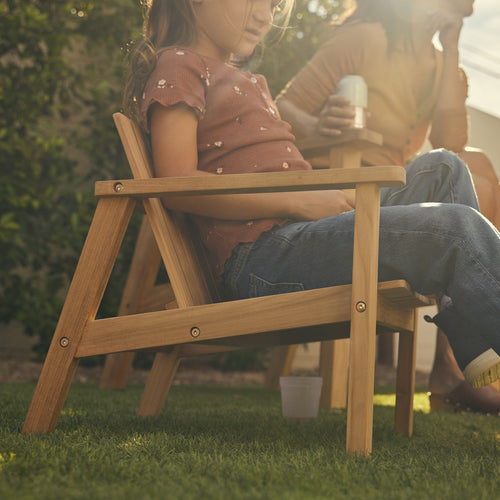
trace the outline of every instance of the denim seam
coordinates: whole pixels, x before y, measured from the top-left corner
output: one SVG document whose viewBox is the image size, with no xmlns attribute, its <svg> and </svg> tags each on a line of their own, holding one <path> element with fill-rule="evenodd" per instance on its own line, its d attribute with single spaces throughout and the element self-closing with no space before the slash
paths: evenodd
<svg viewBox="0 0 500 500">
<path fill-rule="evenodd" d="M 449 183 L 450 181 L 450 189 L 451 203 L 456 203 L 455 192 L 455 185 L 453 181 L 453 175 L 451 175 L 450 178 Z M 442 163 L 453 173 L 453 171 L 452 166 L 445 162 Z"/>
<path fill-rule="evenodd" d="M 229 283 L 229 287 L 232 292 L 236 292 L 236 285 L 238 281 L 243 268 L 246 263 L 248 256 L 254 244 L 243 244 L 234 256 L 233 272 L 231 274 L 231 279 Z"/>
<path fill-rule="evenodd" d="M 249 274 L 249 296 L 254 297 L 263 296 L 258 293 L 258 289 L 276 292 L 273 294 L 279 294 L 305 290 L 304 284 L 300 282 L 271 282 L 254 273 Z"/>
<path fill-rule="evenodd" d="M 455 189 L 455 185 L 453 182 L 453 176 L 450 176 L 450 193 L 451 203 L 456 204 Z M 394 192 L 387 198 L 386 203 L 395 197 L 399 195 L 405 191 L 410 188 L 410 184 L 407 184 L 399 190 Z M 427 169 L 419 171 L 415 174 L 414 179 L 424 174 L 434 173 L 436 169 Z M 453 173 L 452 166 L 445 162 L 443 162 L 440 164 L 445 166 Z"/>
</svg>

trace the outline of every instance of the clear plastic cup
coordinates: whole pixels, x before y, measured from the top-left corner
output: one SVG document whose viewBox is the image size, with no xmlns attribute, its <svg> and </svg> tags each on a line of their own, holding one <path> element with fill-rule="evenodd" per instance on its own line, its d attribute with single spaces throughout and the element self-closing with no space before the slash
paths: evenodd
<svg viewBox="0 0 500 500">
<path fill-rule="evenodd" d="M 284 418 L 291 419 L 303 420 L 316 418 L 318 413 L 320 396 L 322 384 L 322 377 L 295 377 L 280 377 L 280 381 L 282 405 L 282 414 Z"/>
</svg>

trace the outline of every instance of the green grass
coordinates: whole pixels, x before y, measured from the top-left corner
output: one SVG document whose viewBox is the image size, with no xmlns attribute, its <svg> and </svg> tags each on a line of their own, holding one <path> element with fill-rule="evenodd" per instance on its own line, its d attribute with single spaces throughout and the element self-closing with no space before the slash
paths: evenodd
<svg viewBox="0 0 500 500">
<path fill-rule="evenodd" d="M 291 499 L 482 499 L 495 500 L 500 492 L 499 465 L 500 431 L 499 418 L 469 414 L 429 414 L 425 393 L 417 393 L 414 436 L 410 438 L 392 433 L 394 396 L 387 390 L 377 390 L 374 424 L 373 454 L 370 458 L 350 457 L 344 453 L 346 420 L 345 413 L 333 414 L 322 410 L 317 420 L 303 423 L 281 419 L 279 394 L 256 387 L 224 387 L 174 386 L 161 417 L 145 420 L 134 416 L 142 387 L 130 387 L 124 392 L 100 391 L 93 385 L 74 384 L 55 432 L 50 435 L 26 437 L 19 433 L 34 388 L 34 384 L 2 384 L 0 388 L 0 494 L 1 500 L 20 499 Z"/>
</svg>

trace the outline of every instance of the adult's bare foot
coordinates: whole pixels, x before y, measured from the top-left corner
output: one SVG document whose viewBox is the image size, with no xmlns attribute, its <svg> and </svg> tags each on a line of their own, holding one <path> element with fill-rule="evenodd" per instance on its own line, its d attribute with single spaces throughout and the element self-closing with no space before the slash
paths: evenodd
<svg viewBox="0 0 500 500">
<path fill-rule="evenodd" d="M 500 415 L 500 393 L 497 388 L 498 384 L 493 384 L 477 389 L 473 388 L 465 379 L 456 362 L 446 336 L 438 330 L 434 363 L 429 380 L 429 397 L 431 410 L 452 411 L 470 411 Z"/>
<path fill-rule="evenodd" d="M 500 415 L 500 394 L 495 387 L 490 385 L 476 389 L 471 386 L 465 380 L 460 383 L 451 391 L 445 394 L 441 394 L 429 392 L 430 407 L 432 411 L 453 411 L 457 412 L 464 411 L 468 411 L 491 414 Z"/>
</svg>

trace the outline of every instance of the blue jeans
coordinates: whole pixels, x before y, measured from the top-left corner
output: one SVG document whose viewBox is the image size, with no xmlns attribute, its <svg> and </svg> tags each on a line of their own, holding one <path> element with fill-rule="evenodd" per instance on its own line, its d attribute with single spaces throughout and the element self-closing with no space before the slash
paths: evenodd
<svg viewBox="0 0 500 500">
<path fill-rule="evenodd" d="M 459 351 L 467 350 L 467 337 L 477 335 L 485 349 L 492 348 L 500 354 L 500 235 L 493 225 L 480 214 L 476 195 L 468 169 L 457 156 L 442 150 L 437 150 L 421 156 L 407 167 L 407 184 L 403 187 L 382 189 L 381 196 L 379 271 L 379 281 L 405 279 L 415 291 L 425 295 L 448 296 L 463 320 L 454 322 L 468 326 L 465 332 L 446 332 L 452 347 L 457 343 L 461 344 Z M 354 223 L 354 211 L 315 221 L 295 222 L 262 234 L 256 242 L 239 244 L 225 265 L 224 284 L 231 298 L 246 298 L 347 284 L 352 282 L 352 258 Z"/>
</svg>

